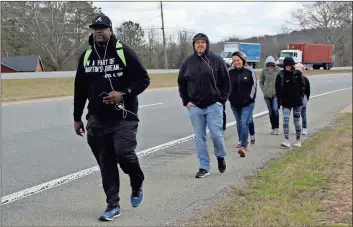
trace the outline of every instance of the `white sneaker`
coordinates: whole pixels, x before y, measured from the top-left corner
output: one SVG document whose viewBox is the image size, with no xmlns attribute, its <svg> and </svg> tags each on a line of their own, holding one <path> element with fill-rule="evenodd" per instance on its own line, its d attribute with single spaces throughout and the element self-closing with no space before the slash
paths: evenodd
<svg viewBox="0 0 353 227">
<path fill-rule="evenodd" d="M 306 128 L 303 128 L 302 131 L 302 135 L 307 135 L 308 133 Z"/>
<path fill-rule="evenodd" d="M 291 147 L 290 143 L 288 139 L 287 139 L 281 143 L 281 147 L 284 148 L 290 148 Z"/>
<path fill-rule="evenodd" d="M 298 140 L 292 145 L 295 147 L 301 147 L 301 142 L 302 141 Z"/>
<path fill-rule="evenodd" d="M 279 135 L 279 130 L 277 127 L 276 129 L 272 129 L 270 133 L 272 135 Z"/>
<path fill-rule="evenodd" d="M 277 128 L 273 130 L 275 130 L 275 135 L 279 135 L 279 129 Z"/>
</svg>

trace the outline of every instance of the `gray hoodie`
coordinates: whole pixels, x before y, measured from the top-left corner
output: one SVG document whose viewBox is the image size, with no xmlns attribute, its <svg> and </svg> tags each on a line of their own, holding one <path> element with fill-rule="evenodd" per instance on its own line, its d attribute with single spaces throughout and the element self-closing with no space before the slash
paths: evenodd
<svg viewBox="0 0 353 227">
<path fill-rule="evenodd" d="M 267 69 L 266 66 L 261 72 L 260 78 L 259 82 L 260 86 L 265 98 L 271 98 L 276 96 L 275 83 L 277 76 L 279 73 L 281 69 L 276 65 L 276 67 L 271 72 L 268 67 Z M 270 62 L 276 64 L 274 57 L 272 56 L 268 56 L 265 61 L 265 65 Z"/>
</svg>

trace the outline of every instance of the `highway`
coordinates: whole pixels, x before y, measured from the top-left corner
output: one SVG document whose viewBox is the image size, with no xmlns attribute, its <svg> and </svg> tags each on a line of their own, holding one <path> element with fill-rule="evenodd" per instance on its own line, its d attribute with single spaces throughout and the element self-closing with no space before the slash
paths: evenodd
<svg viewBox="0 0 353 227">
<path fill-rule="evenodd" d="M 74 71 L 55 71 L 53 72 L 28 72 L 8 73 L 1 73 L 1 79 L 24 79 L 43 78 L 71 78 L 75 76 L 76 72 Z M 149 69 L 147 70 L 149 74 L 159 74 L 174 73 L 178 73 L 179 69 Z M 352 67 L 334 67 L 330 69 L 333 71 L 337 70 L 352 69 Z M 255 71 L 260 71 L 263 69 L 255 69 Z"/>
<path fill-rule="evenodd" d="M 2 197 L 97 165 L 96 162 L 84 138 L 76 136 L 73 129 L 72 109 L 73 110 L 72 98 L 58 100 L 8 105 L 2 106 Z M 2 205 L 2 222 L 6 225 L 72 225 L 97 225 L 96 216 L 104 207 L 104 198 L 98 171 L 89 175 L 71 182 L 10 203 Z M 137 152 L 193 134 L 187 111 L 182 105 L 176 88 L 165 88 L 167 89 L 148 90 L 140 96 L 139 101 L 141 107 L 139 111 L 140 120 Z M 312 89 L 312 95 L 317 95 L 341 89 L 347 89 L 314 99 L 310 101 L 324 110 L 333 111 L 352 103 L 352 74 L 333 75 L 313 76 L 309 77 Z M 167 163 L 174 161 L 156 158 L 151 161 L 148 154 L 140 160 L 143 166 L 152 171 L 162 172 L 166 169 L 159 169 L 159 165 L 170 170 Z M 259 87 L 254 114 L 267 110 L 262 93 Z M 260 118 L 263 122 L 262 130 L 269 131 L 267 115 Z M 175 154 L 179 159 L 190 157 L 189 150 Z M 84 200 L 89 200 L 87 210 L 82 210 L 85 206 L 75 209 L 75 204 L 82 204 Z M 228 105 L 227 108 L 227 122 L 233 122 L 234 118 Z M 169 148 L 157 151 L 151 156 L 168 152 Z M 140 223 L 132 221 L 134 225 L 144 225 L 143 220 L 139 217 Z M 196 166 L 185 167 L 194 174 Z M 153 175 L 147 175 L 152 178 L 145 183 L 157 181 Z M 155 216 L 155 221 L 147 222 L 151 225 L 160 223 Z M 173 204 L 166 204 L 162 209 L 167 210 Z M 310 117 L 315 120 L 323 116 L 318 115 Z M 175 168 L 174 172 L 183 171 Z M 146 198 L 145 204 L 150 203 Z M 43 218 L 46 222 L 39 222 Z M 128 206 L 126 199 L 124 205 Z M 43 214 L 49 217 L 41 217 Z M 76 220 L 75 215 L 80 216 Z M 120 223 L 116 219 L 114 223 Z M 124 222 L 126 226 L 130 222 Z M 256 160 L 256 156 L 252 157 Z M 133 215 L 130 219 L 134 219 Z"/>
</svg>

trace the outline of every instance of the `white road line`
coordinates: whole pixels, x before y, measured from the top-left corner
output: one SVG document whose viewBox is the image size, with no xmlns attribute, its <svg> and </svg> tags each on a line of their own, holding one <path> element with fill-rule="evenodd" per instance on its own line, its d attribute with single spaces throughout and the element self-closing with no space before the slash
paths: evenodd
<svg viewBox="0 0 353 227">
<path fill-rule="evenodd" d="M 154 104 L 140 105 L 139 108 L 147 107 L 152 106 L 165 104 L 163 103 L 154 103 Z"/>
<path fill-rule="evenodd" d="M 70 174 L 60 178 L 31 187 L 8 195 L 1 197 L 1 205 L 9 204 L 10 203 L 38 193 L 58 186 L 69 182 L 92 174 L 99 171 L 99 166 L 95 166 L 72 174 Z M 190 140 L 194 138 L 194 134 L 175 140 L 150 148 L 141 151 L 137 153 L 138 157 L 144 156 L 176 145 Z M 352 89 L 352 87 L 347 87 L 349 88 L 340 89 L 320 94 L 311 96 L 311 99 L 334 93 L 341 91 Z M 252 115 L 254 119 L 268 114 L 268 110 Z M 227 123 L 227 128 L 236 125 L 236 121 L 231 122 Z M 150 104 L 151 105 L 156 105 L 160 103 Z M 207 130 L 207 134 L 210 132 Z"/>
</svg>

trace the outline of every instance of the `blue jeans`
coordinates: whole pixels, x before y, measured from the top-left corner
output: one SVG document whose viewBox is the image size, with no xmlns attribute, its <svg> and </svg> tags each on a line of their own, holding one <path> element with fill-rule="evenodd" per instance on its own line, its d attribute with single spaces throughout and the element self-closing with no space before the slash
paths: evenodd
<svg viewBox="0 0 353 227">
<path fill-rule="evenodd" d="M 253 103 L 249 105 L 241 108 L 237 108 L 231 105 L 231 108 L 235 117 L 237 124 L 237 128 L 239 139 L 242 148 L 243 147 L 247 147 L 248 143 L 249 128 L 249 124 L 250 118 L 253 112 L 255 105 L 254 103 Z"/>
<path fill-rule="evenodd" d="M 279 118 L 278 103 L 276 95 L 275 97 L 271 98 L 264 98 L 265 101 L 269 112 L 269 116 L 271 124 L 271 128 L 274 129 L 278 129 L 279 127 Z"/>
<path fill-rule="evenodd" d="M 213 141 L 214 149 L 214 153 L 217 158 L 224 158 L 226 155 L 226 150 L 224 138 L 223 121 L 223 105 L 216 103 L 203 109 L 193 106 L 189 107 L 188 109 L 194 133 L 195 133 L 195 140 L 196 150 L 199 161 L 199 169 L 210 170 L 210 161 L 206 139 L 206 124 L 210 132 L 210 134 Z"/>
<path fill-rule="evenodd" d="M 305 106 L 303 106 L 301 111 L 302 123 L 302 128 L 307 128 L 307 118 L 306 111 L 307 107 Z"/>
<path fill-rule="evenodd" d="M 252 113 L 249 121 L 249 132 L 251 136 L 254 136 L 255 134 L 255 127 L 253 119 L 253 118 L 252 114 L 253 115 Z"/>
</svg>

